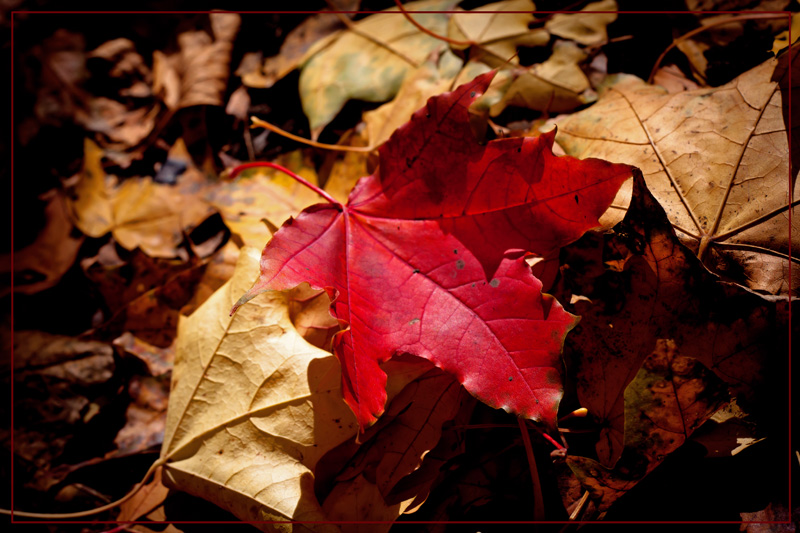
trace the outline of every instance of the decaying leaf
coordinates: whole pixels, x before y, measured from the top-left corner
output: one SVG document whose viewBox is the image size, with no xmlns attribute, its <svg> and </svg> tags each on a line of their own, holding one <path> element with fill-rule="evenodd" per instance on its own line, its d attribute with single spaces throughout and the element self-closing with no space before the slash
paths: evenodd
<svg viewBox="0 0 800 533">
<path fill-rule="evenodd" d="M 674 342 L 658 340 L 653 353 L 644 360 L 641 368 L 625 390 L 625 428 L 624 449 L 613 470 L 589 458 L 568 455 L 567 463 L 589 492 L 601 512 L 607 510 L 615 501 L 660 464 L 666 456 L 682 445 L 688 437 L 728 400 L 727 386 L 698 361 L 682 355 Z"/>
<path fill-rule="evenodd" d="M 500 67 L 510 60 L 510 64 L 517 64 L 519 59 L 513 58 L 519 46 L 529 47 L 546 45 L 550 39 L 549 32 L 541 28 L 531 30 L 528 25 L 533 22 L 535 7 L 532 0 L 505 0 L 481 6 L 466 13 L 454 13 L 448 25 L 448 38 L 460 41 L 471 41 L 477 44 L 479 59 L 492 67 Z M 504 11 L 518 11 L 515 13 L 501 13 Z M 466 48 L 466 46 L 453 45 L 457 48 Z M 480 14 L 485 11 L 489 13 Z"/>
<path fill-rule="evenodd" d="M 668 94 L 661 87 L 651 86 L 632 76 L 624 76 L 604 94 L 596 104 L 559 122 L 559 142 L 568 154 L 580 157 L 597 157 L 634 164 L 641 168 L 654 195 L 663 206 L 685 243 L 713 270 L 747 287 L 773 294 L 795 292 L 798 282 L 788 280 L 789 208 L 793 209 L 793 248 L 800 248 L 798 200 L 790 204 L 790 192 L 797 186 L 795 178 L 790 176 L 787 138 L 781 111 L 781 96 L 777 83 L 770 81 L 778 61 L 773 58 L 721 87 Z M 615 199 L 615 205 L 626 205 L 624 195 L 629 189 Z M 611 222 L 621 219 L 621 210 L 616 210 Z"/>
<path fill-rule="evenodd" d="M 373 102 L 382 102 L 390 99 L 396 94 L 408 72 L 422 63 L 429 54 L 443 45 L 441 41 L 420 31 L 404 18 L 397 8 L 393 7 L 380 14 L 373 15 L 355 24 L 359 34 L 349 30 L 341 33 L 331 42 L 323 42 L 309 51 L 309 58 L 303 66 L 300 78 L 300 97 L 314 137 L 334 118 L 348 100 L 357 99 Z M 418 23 L 437 34 L 445 34 L 448 16 L 442 13 L 415 13 L 414 18 Z M 403 5 L 408 11 L 447 11 L 455 5 L 455 0 L 424 0 Z"/>
<path fill-rule="evenodd" d="M 136 337 L 129 331 L 125 331 L 122 335 L 113 341 L 113 345 L 123 352 L 123 354 L 130 354 L 143 362 L 147 368 L 150 375 L 156 377 L 161 376 L 171 371 L 172 365 L 174 358 L 174 346 L 162 347 L 156 346 Z"/>
<path fill-rule="evenodd" d="M 44 211 L 45 225 L 34 242 L 22 249 L 14 251 L 14 261 L 12 266 L 10 254 L 0 255 L 0 274 L 10 276 L 10 268 L 14 269 L 14 291 L 27 294 L 32 294 L 52 287 L 58 283 L 75 261 L 84 238 L 74 228 L 67 205 L 67 201 L 60 192 L 54 191 L 47 195 Z M 12 287 L 3 285 L 0 294 L 5 295 Z"/>
<path fill-rule="evenodd" d="M 754 400 L 755 393 L 769 367 L 781 365 L 775 358 L 787 327 L 776 304 L 738 286 L 720 281 L 677 238 L 664 211 L 647 190 L 641 177 L 635 179 L 633 200 L 624 221 L 617 226 L 607 246 L 606 261 L 614 270 L 603 273 L 589 272 L 579 294 L 588 298 L 576 301 L 572 309 L 582 316 L 581 323 L 568 338 L 565 353 L 571 373 L 576 377 L 578 398 L 602 428 L 596 452 L 602 463 L 611 467 L 622 452 L 624 403 L 623 392 L 644 360 L 653 350 L 657 339 L 672 338 L 684 356 L 695 358 L 725 381 L 743 405 Z M 576 263 L 575 276 L 585 275 Z"/>
<path fill-rule="evenodd" d="M 16 390 L 14 406 L 15 411 L 14 454 L 26 464 L 35 465 L 37 472 L 27 485 L 46 490 L 66 476 L 70 469 L 52 470 L 70 442 L 85 436 L 88 421 L 99 413 L 103 394 L 108 393 L 116 365 L 111 347 L 106 343 L 35 331 L 15 331 L 13 336 L 14 374 Z"/>
<path fill-rule="evenodd" d="M 169 377 L 161 378 L 134 376 L 128 386 L 128 392 L 132 401 L 126 410 L 126 423 L 117 434 L 114 440 L 117 449 L 108 455 L 125 455 L 144 451 L 162 444 L 166 418 L 169 390 Z"/>
<path fill-rule="evenodd" d="M 537 138 L 500 139 L 480 145 L 469 128 L 469 105 L 489 86 L 491 72 L 444 95 L 434 97 L 381 147 L 379 172 L 358 182 L 345 207 L 334 203 L 314 205 L 283 226 L 263 251 L 259 281 L 239 301 L 234 310 L 265 290 L 287 290 L 307 281 L 313 288 L 326 290 L 333 301 L 332 312 L 348 328 L 334 337 L 334 351 L 342 364 L 344 398 L 356 414 L 362 430 L 372 424 L 384 410 L 386 376 L 377 365 L 398 353 L 409 353 L 429 360 L 457 377 L 471 393 L 483 401 L 555 428 L 557 406 L 561 395 L 559 355 L 564 336 L 576 322 L 556 301 L 541 293 L 541 285 L 520 255 L 529 250 L 543 256 L 574 240 L 597 223 L 597 219 L 630 171 L 630 167 L 597 160 L 580 161 L 551 154 L 554 132 Z M 399 294 L 401 298 L 387 299 L 386 294 Z M 489 364 L 495 370 L 489 374 L 483 371 Z"/>
</svg>

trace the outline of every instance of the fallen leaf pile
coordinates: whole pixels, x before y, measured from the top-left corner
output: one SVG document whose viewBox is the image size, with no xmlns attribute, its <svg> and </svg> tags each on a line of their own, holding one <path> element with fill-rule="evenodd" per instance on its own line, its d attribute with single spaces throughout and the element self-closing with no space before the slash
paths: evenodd
<svg viewBox="0 0 800 533">
<path fill-rule="evenodd" d="M 798 18 L 772 13 L 796 5 L 785 0 L 756 3 L 763 13 L 642 16 L 619 12 L 615 0 L 560 5 L 569 13 L 540 12 L 532 0 L 483 1 L 430 0 L 362 6 L 358 1 L 336 0 L 317 13 L 129 15 L 129 27 L 68 21 L 58 30 L 36 31 L 38 16 L 16 17 L 15 67 L 14 252 L 3 256 L 3 295 L 15 304 L 0 326 L 13 361 L 14 433 L 0 432 L 0 441 L 14 456 L 14 510 L 57 514 L 99 507 L 126 495 L 151 464 L 154 472 L 129 501 L 100 514 L 87 530 L 108 531 L 108 521 L 140 533 L 191 531 L 184 521 L 245 521 L 264 531 L 387 532 L 417 521 L 436 531 L 450 531 L 447 521 L 742 520 L 789 520 L 787 454 L 789 332 L 800 337 L 789 317 L 796 309 L 798 236 L 797 159 L 789 144 L 800 47 L 789 38 Z"/>
</svg>

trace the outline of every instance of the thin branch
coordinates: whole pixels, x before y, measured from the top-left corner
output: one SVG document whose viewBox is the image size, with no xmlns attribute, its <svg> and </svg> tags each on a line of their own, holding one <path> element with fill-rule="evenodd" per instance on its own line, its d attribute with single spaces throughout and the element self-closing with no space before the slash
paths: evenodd
<svg viewBox="0 0 800 533">
<path fill-rule="evenodd" d="M 788 14 L 762 13 L 750 13 L 742 15 L 736 15 L 722 20 L 718 20 L 695 29 L 673 40 L 673 41 L 657 59 L 648 78 L 648 83 L 652 84 L 656 72 L 665 56 L 681 42 L 690 38 L 711 28 L 733 22 L 748 20 L 781 19 L 787 18 Z"/>
<path fill-rule="evenodd" d="M 289 176 L 299 183 L 315 192 L 332 204 L 341 208 L 341 204 L 325 191 L 321 189 L 317 186 L 311 183 L 304 178 L 284 167 L 275 163 L 267 162 L 251 162 L 239 165 L 233 168 L 230 173 L 229 179 L 233 179 L 245 169 L 254 168 L 271 168 L 279 171 Z"/>
</svg>

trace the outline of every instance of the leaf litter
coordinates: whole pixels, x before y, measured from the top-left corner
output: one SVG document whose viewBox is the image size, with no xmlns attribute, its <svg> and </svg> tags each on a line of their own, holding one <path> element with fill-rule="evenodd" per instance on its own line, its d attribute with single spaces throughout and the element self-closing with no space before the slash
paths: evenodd
<svg viewBox="0 0 800 533">
<path fill-rule="evenodd" d="M 580 111 L 558 118 L 557 140 L 567 152 L 641 166 L 655 200 L 640 185 L 627 219 L 604 238 L 594 231 L 558 252 L 585 229 L 522 263 L 521 247 L 508 257 L 506 234 L 476 256 L 457 227 L 443 239 L 460 239 L 447 264 L 481 274 L 492 294 L 510 290 L 506 281 L 531 277 L 527 264 L 557 298 L 547 305 L 583 316 L 579 326 L 566 337 L 565 368 L 554 345 L 554 366 L 565 381 L 559 424 L 573 474 L 538 467 L 543 482 L 558 476 L 578 492 L 564 501 L 575 516 L 625 508 L 631 494 L 652 489 L 640 481 L 688 446 L 702 444 L 713 455 L 735 459 L 776 450 L 782 434 L 779 386 L 788 307 L 785 297 L 765 298 L 728 282 L 783 296 L 791 291 L 785 261 L 788 243 L 779 174 L 796 174 L 786 141 L 788 75 L 795 46 L 721 87 L 692 86 L 718 74 L 717 63 L 670 75 L 670 93 L 623 75 L 606 75 L 606 53 L 614 62 L 614 48 L 604 46 L 615 31 L 612 1 L 581 6 L 601 13 L 492 15 L 478 12 L 531 3 L 502 2 L 451 15 L 408 13 L 431 33 L 425 33 L 399 13 L 304 23 L 282 53 L 254 69 L 255 54 L 230 78 L 231 62 L 247 29 L 234 14 L 212 14 L 205 30 L 176 31 L 174 46 L 157 45 L 152 62 L 135 40 L 83 41 L 79 34 L 61 31 L 34 52 L 48 64 L 35 95 L 38 117 L 52 123 L 73 123 L 88 133 L 82 172 L 60 172 L 64 217 L 53 216 L 28 253 L 15 254 L 17 305 L 63 297 L 76 275 L 98 285 L 84 307 L 97 306 L 94 316 L 71 315 L 31 353 L 45 358 L 48 344 L 97 342 L 116 362 L 92 390 L 79 389 L 72 404 L 78 446 L 110 416 L 119 420 L 98 434 L 97 446 L 75 450 L 56 424 L 19 429 L 42 454 L 19 501 L 44 488 L 75 506 L 104 500 L 73 481 L 106 461 L 131 460 L 160 448 L 164 483 L 201 496 L 243 519 L 386 520 L 385 529 L 405 516 L 439 520 L 489 518 L 508 513 L 494 495 L 505 494 L 521 513 L 529 504 L 524 495 L 502 492 L 509 479 L 530 484 L 523 441 L 502 436 L 514 418 L 479 404 L 457 380 L 423 360 L 399 354 L 378 368 L 388 376 L 382 415 L 363 433 L 342 395 L 340 364 L 331 353 L 348 322 L 327 312 L 335 293 L 302 285 L 290 292 L 261 294 L 230 319 L 226 310 L 258 275 L 257 252 L 284 222 L 320 198 L 275 171 L 248 170 L 228 182 L 219 166 L 283 151 L 278 161 L 343 203 L 360 177 L 353 199 L 392 181 L 406 154 L 387 145 L 379 151 L 322 154 L 319 150 L 283 148 L 273 132 L 233 139 L 227 134 L 277 94 L 300 117 L 291 70 L 301 68 L 301 97 L 313 135 L 346 146 L 381 146 L 427 100 L 501 66 L 490 87 L 477 92 L 457 129 L 473 147 L 517 144 L 492 135 L 525 135 L 519 146 L 552 145 L 553 133 L 540 134 L 549 113 Z M 662 156 L 669 138 L 652 132 L 672 120 L 675 139 L 689 139 L 697 182 L 673 181 L 694 207 L 682 215 L 658 172 L 679 176 L 681 158 L 658 166 L 623 141 L 641 129 Z M 741 155 L 726 202 L 702 212 L 705 165 L 726 164 L 708 158 L 727 141 L 740 143 Z M 454 191 L 429 175 L 418 190 L 410 179 L 389 185 L 393 201 L 379 202 L 380 215 L 393 215 L 405 197 L 420 214 Z M 164 485 L 156 478 L 115 515 L 118 519 L 180 520 Z M 349 78 L 353 91 L 311 103 L 308 96 L 342 80 L 325 78 L 326 63 L 346 60 L 354 66 L 382 57 L 397 67 L 388 79 L 370 66 Z M 703 398 L 683 431 L 670 405 L 684 406 L 689 396 Z M 42 377 L 46 395 L 74 377 L 69 369 Z M 350 98 L 389 102 L 353 119 Z M 34 119 L 23 123 L 23 144 L 47 132 Z M 37 366 L 17 388 L 25 398 L 43 375 Z M 659 440 L 636 413 L 645 413 L 668 430 Z M 626 199 L 601 218 L 607 229 L 625 213 Z M 738 201 L 759 193 L 766 179 L 773 202 Z M 361 529 L 367 526 L 296 525 L 292 530 Z M 216 121 L 223 108 L 237 118 L 233 129 Z M 715 31 L 708 50 L 714 54 L 727 34 Z M 404 307 L 398 291 L 386 309 L 391 315 Z M 533 440 L 533 456 L 546 457 L 545 441 Z M 547 504 L 547 517 L 566 518 L 566 510 Z M 518 271 L 505 278 L 490 275 L 513 263 Z M 655 203 L 661 201 L 678 233 L 674 234 Z M 562 417 L 578 407 L 588 407 L 588 417 Z M 764 23 L 757 30 L 778 36 L 781 27 Z M 55 243 L 58 255 L 42 254 L 43 241 Z M 172 380 L 167 423 L 164 419 L 167 380 Z M 747 37 L 748 25 L 734 30 L 734 40 Z M 517 112 L 535 119 L 511 124 Z M 731 397 L 733 407 L 713 413 Z M 554 436 L 556 414 L 547 415 Z M 768 493 L 781 492 L 778 479 Z"/>
</svg>

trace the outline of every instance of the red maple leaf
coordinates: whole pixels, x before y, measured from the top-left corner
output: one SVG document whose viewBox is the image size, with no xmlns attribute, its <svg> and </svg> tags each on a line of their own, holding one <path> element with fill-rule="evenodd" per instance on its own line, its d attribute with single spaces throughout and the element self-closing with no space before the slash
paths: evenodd
<svg viewBox="0 0 800 533">
<path fill-rule="evenodd" d="M 596 225 L 622 183 L 631 175 L 631 167 L 593 159 L 582 161 L 552 154 L 555 131 L 536 138 L 498 139 L 482 145 L 475 140 L 469 126 L 468 106 L 487 88 L 494 74 L 489 72 L 449 93 L 434 97 L 380 148 L 379 171 L 359 181 L 344 207 L 333 200 L 307 208 L 294 220 L 289 219 L 266 246 L 261 257 L 261 276 L 234 309 L 265 290 L 288 290 L 303 282 L 326 290 L 332 299 L 331 311 L 344 327 L 333 340 L 334 352 L 341 363 L 344 398 L 356 415 L 362 430 L 384 412 L 386 376 L 378 364 L 401 352 L 422 356 L 456 377 L 478 400 L 554 427 L 562 391 L 560 354 L 565 335 L 578 322 L 553 297 L 541 294 L 541 283 L 533 276 L 522 255 L 528 251 L 543 256 L 571 242 Z"/>
</svg>

